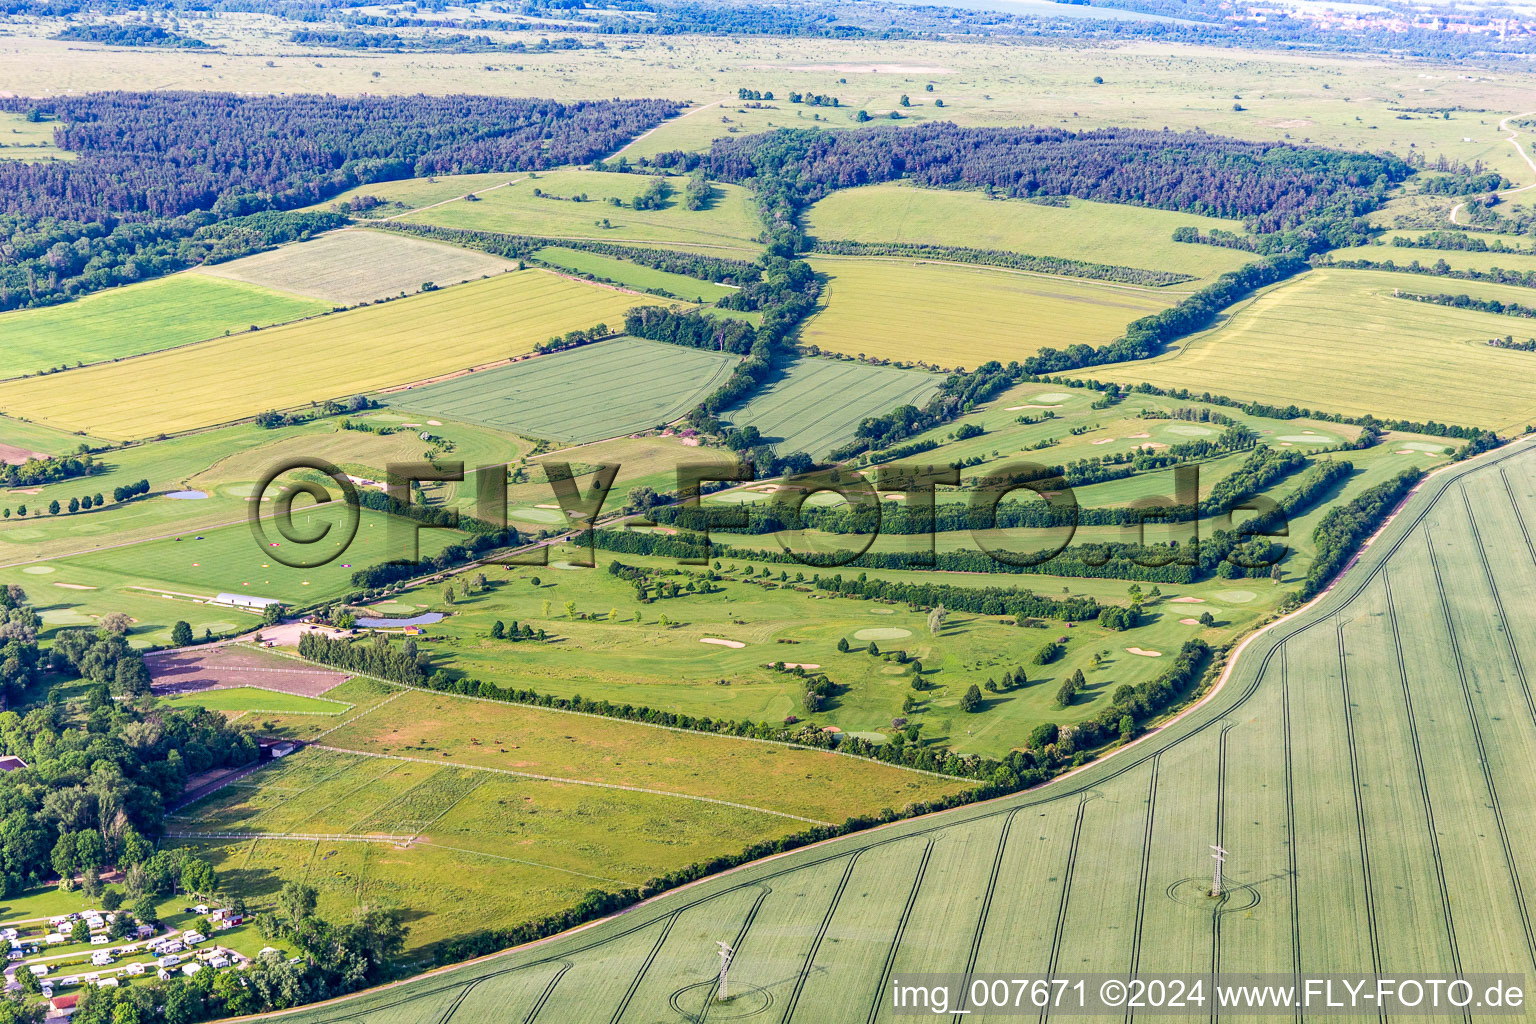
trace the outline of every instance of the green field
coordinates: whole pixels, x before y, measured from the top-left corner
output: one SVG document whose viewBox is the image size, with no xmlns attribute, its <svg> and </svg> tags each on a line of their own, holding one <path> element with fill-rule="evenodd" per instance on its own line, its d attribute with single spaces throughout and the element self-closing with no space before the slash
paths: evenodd
<svg viewBox="0 0 1536 1024">
<path fill-rule="evenodd" d="M 298 714 L 336 716 L 352 709 L 352 705 L 341 701 L 314 698 L 286 692 L 255 687 L 231 687 L 220 689 L 212 689 L 161 698 L 174 707 L 195 706 L 236 715 L 248 713 L 268 713 L 281 715 Z"/>
<path fill-rule="evenodd" d="M 738 358 L 727 354 L 626 337 L 512 364 L 389 395 L 386 401 L 395 407 L 569 443 L 582 443 L 647 429 L 681 417 L 728 378 Z"/>
<path fill-rule="evenodd" d="M 1442 261 L 1454 270 L 1484 271 L 1499 269 L 1521 273 L 1536 272 L 1536 255 L 1525 252 L 1518 253 L 1482 252 L 1463 250 L 1446 250 L 1391 245 L 1390 240 L 1404 232 L 1386 232 L 1376 244 L 1329 250 L 1328 258 L 1335 261 L 1366 260 L 1380 263 L 1391 262 L 1398 267 L 1406 267 L 1416 261 L 1424 267 L 1432 267 Z M 1425 293 L 1434 292 L 1460 293 L 1463 283 L 1455 278 L 1427 275 L 1421 278 L 1423 284 L 1418 290 Z"/>
<path fill-rule="evenodd" d="M 752 843 L 804 830 L 809 812 L 843 815 L 959 789 L 964 784 L 830 754 L 409 691 L 325 738 L 326 748 L 307 750 L 276 763 L 167 820 L 172 836 L 207 844 L 222 877 L 258 901 L 298 873 L 321 889 L 321 912 L 341 911 L 382 896 L 412 911 L 410 949 L 414 954 L 440 940 L 530 919 L 559 910 L 592 889 L 618 889 Z M 560 775 L 570 782 L 529 778 L 530 774 Z M 241 842 L 220 835 L 270 835 Z"/>
<path fill-rule="evenodd" d="M 1164 671 L 1168 658 L 1131 654 L 1130 647 L 1170 655 L 1191 636 L 1220 642 L 1239 635 L 1271 611 L 1283 592 L 1269 582 L 1213 580 L 1190 587 L 1163 586 L 1164 598 L 1145 605 L 1145 625 L 1117 633 L 1092 624 L 1043 621 L 1038 628 L 1020 628 L 1008 617 L 955 612 L 936 635 L 926 626 L 926 611 L 810 591 L 811 578 L 836 572 L 795 564 L 759 563 L 749 580 L 746 559 L 723 561 L 716 592 L 641 605 L 630 582 L 609 574 L 610 561 L 640 566 L 684 587 L 698 571 L 665 559 L 600 552 L 594 569 L 560 569 L 576 555 L 557 548 L 549 565 L 493 573 L 491 591 L 457 599 L 449 618 L 428 630 L 446 639 L 431 648 L 435 666 L 505 685 L 725 719 L 778 722 L 790 715 L 876 740 L 889 735 L 908 695 L 919 700 L 911 720 L 921 722 L 923 739 L 969 753 L 1003 756 L 1042 722 L 1077 722 L 1097 714 L 1119 684 L 1142 682 Z M 1027 587 L 1046 595 L 1089 594 L 1108 604 L 1127 604 L 1127 582 L 1011 575 L 870 570 L 870 575 L 916 583 Z M 816 665 L 842 687 L 823 712 L 806 711 L 800 679 L 769 668 L 776 661 Z M 1024 667 L 1031 681 L 1027 687 L 989 696 L 985 712 L 970 715 L 957 706 L 967 687 Z M 559 638 L 556 643 L 509 643 L 488 638 L 496 620 L 529 624 Z M 924 690 L 913 690 L 913 668 L 864 652 L 872 638 L 885 653 L 901 650 L 922 662 Z M 1068 709 L 1054 700 L 1061 683 L 1081 669 L 1089 685 Z M 408 590 L 401 600 L 445 611 L 437 586 Z M 1037 649 L 1065 637 L 1065 654 L 1047 667 L 1031 664 Z M 723 530 L 711 533 L 719 543 L 778 547 L 770 537 L 735 538 Z M 1208 609 L 1218 621 L 1210 629 L 1181 621 Z M 849 640 L 851 651 L 838 652 L 838 640 Z"/>
<path fill-rule="evenodd" d="M 994 268 L 893 258 L 815 257 L 808 262 L 827 279 L 820 310 L 805 324 L 800 342 L 827 351 L 904 362 L 920 362 L 942 368 L 975 367 L 994 359 L 1003 362 L 1024 359 L 1044 347 L 1065 348 L 1077 343 L 1103 345 L 1120 336 L 1129 322 L 1171 306 L 1179 298 L 1163 290 L 1047 276 Z"/>
<path fill-rule="evenodd" d="M 942 383 L 937 375 L 830 359 L 803 358 L 791 364 L 744 403 L 723 413 L 721 417 L 737 427 L 753 426 L 782 453 L 806 452 L 823 459 L 832 449 L 852 439 L 860 421 L 909 403 L 921 407 Z"/>
<path fill-rule="evenodd" d="M 621 324 L 626 309 L 657 300 L 625 294 L 534 269 L 287 326 L 268 332 L 234 337 L 63 374 L 0 385 L 0 411 L 71 430 L 86 430 L 117 439 L 145 437 L 228 422 L 274 408 L 284 408 L 414 381 L 524 354 L 551 335 L 602 323 Z M 452 347 L 431 342 L 441 337 L 453 337 Z M 264 382 L 258 391 L 249 385 L 254 376 Z"/>
<path fill-rule="evenodd" d="M 259 625 L 259 618 L 233 607 L 209 603 L 219 592 L 274 598 L 295 607 L 343 597 L 350 589 L 350 577 L 358 569 L 386 561 L 407 549 L 393 547 L 386 515 L 362 510 L 355 540 L 332 562 L 314 569 L 290 568 L 276 561 L 244 522 L 78 555 L 0 568 L 0 581 L 24 586 L 42 619 L 45 636 L 59 628 L 94 625 L 109 612 L 124 612 L 134 620 L 133 641 L 164 643 L 175 620 L 187 620 L 200 635 L 205 628 L 218 632 Z M 343 505 L 307 506 L 302 498 L 294 506 L 294 531 L 313 537 L 329 524 L 332 532 L 318 543 L 324 548 L 341 545 Z M 454 531 L 427 528 L 420 533 L 420 550 L 424 558 L 463 538 Z M 268 522 L 266 543 L 286 545 L 295 556 L 298 549 Z M 303 548 L 305 559 L 315 555 L 317 548 Z"/>
<path fill-rule="evenodd" d="M 336 305 L 353 305 L 418 292 L 428 283 L 443 287 L 515 269 L 516 263 L 487 253 L 468 250 L 400 234 L 377 231 L 344 230 L 201 269 L 202 274 L 249 283 L 318 299 Z"/>
<path fill-rule="evenodd" d="M 761 229 L 749 192 L 741 187 L 716 183 L 714 200 L 705 210 L 689 211 L 682 205 L 683 177 L 670 178 L 674 193 L 661 209 L 636 210 L 627 205 L 612 205 L 611 198 L 628 205 L 650 183 L 648 175 L 580 170 L 560 170 L 519 177 L 515 184 L 485 192 L 474 201 L 456 200 L 402 216 L 402 222 L 478 230 L 566 238 L 593 238 L 613 242 L 668 242 L 753 249 Z M 388 199 L 395 198 L 391 183 L 362 187 L 358 192 Z M 408 202 L 414 202 L 420 186 L 407 186 Z M 475 178 L 453 195 L 463 196 L 479 181 Z"/>
<path fill-rule="evenodd" d="M 900 182 L 840 190 L 814 204 L 805 216 L 807 234 L 819 239 L 932 244 L 989 249 L 1188 274 L 1208 280 L 1253 260 L 1252 255 L 1237 250 L 1172 242 L 1172 232 L 1181 225 L 1243 233 L 1241 222 L 1164 210 L 1073 200 L 1066 206 L 1045 205 L 1021 199 L 993 199 L 980 192 L 923 188 Z M 1200 286 L 1198 281 L 1174 287 L 1182 291 Z"/>
<path fill-rule="evenodd" d="M 712 302 L 736 292 L 736 288 L 644 266 L 638 263 L 590 252 L 548 245 L 534 255 L 539 261 L 559 269 L 647 292 L 657 292 L 689 301 Z"/>
<path fill-rule="evenodd" d="M 1333 412 L 1479 426 L 1504 432 L 1521 431 L 1536 419 L 1536 358 L 1532 353 L 1496 349 L 1485 344 L 1489 338 L 1529 334 L 1522 319 L 1393 298 L 1393 289 L 1419 294 L 1462 293 L 1519 302 L 1527 289 L 1388 272 L 1318 269 L 1281 283 L 1234 307 L 1217 327 L 1174 344 L 1168 353 L 1152 360 L 1092 368 L 1095 379 L 1179 387 L 1283 405 L 1292 404 Z"/>
<path fill-rule="evenodd" d="M 18 160 L 31 162 L 75 158 L 73 153 L 58 148 L 54 141 L 54 130 L 58 126 L 56 121 L 50 120 L 29 123 L 21 112 L 0 112 L 0 159 Z"/>
<path fill-rule="evenodd" d="M 622 1000 L 642 1019 L 684 1022 L 705 1011 L 716 934 L 736 935 L 732 973 L 742 1005 L 775 1005 L 782 1020 L 888 1019 L 889 979 L 904 971 L 1015 972 L 1022 962 L 1070 972 L 1122 972 L 1130 961 L 1146 972 L 1372 971 L 1377 961 L 1404 972 L 1442 973 L 1454 943 L 1462 972 L 1523 972 L 1536 958 L 1522 925 L 1525 909 L 1517 880 L 1536 871 L 1528 824 L 1536 803 L 1526 767 L 1536 752 L 1536 721 L 1519 680 L 1532 657 L 1530 610 L 1515 596 L 1536 584 L 1536 558 L 1518 524 L 1536 510 L 1530 443 L 1434 478 L 1340 583 L 1314 607 L 1263 634 L 1242 653 L 1226 683 L 1199 708 L 1134 747 L 1039 791 L 894 826 L 743 869 L 556 941 L 349 1002 L 349 1019 L 372 1023 L 423 1015 L 440 1002 L 495 995 L 499 1011 L 513 1016 L 542 1001 L 572 1022 L 609 1021 Z M 1211 841 L 1227 850 L 1225 899 L 1208 898 Z"/>
<path fill-rule="evenodd" d="M 329 310 L 329 304 L 255 284 L 211 278 L 197 273 L 183 273 L 99 292 L 60 305 L 0 314 L 0 335 L 5 336 L 5 377 L 13 377 L 65 366 L 119 359 L 208 339 L 323 313 Z"/>
</svg>

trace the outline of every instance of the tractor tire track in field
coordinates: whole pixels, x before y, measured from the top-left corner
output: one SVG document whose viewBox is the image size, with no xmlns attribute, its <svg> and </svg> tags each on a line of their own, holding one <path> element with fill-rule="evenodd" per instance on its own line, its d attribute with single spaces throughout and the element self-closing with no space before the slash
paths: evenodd
<svg viewBox="0 0 1536 1024">
<path fill-rule="evenodd" d="M 1079 847 L 1079 843 L 1087 802 L 1087 790 L 1080 794 L 1069 848 L 1067 864 L 1063 876 L 1062 887 L 1045 978 L 1050 979 L 1056 977 L 1062 938 L 1066 926 L 1071 887 Z M 1042 1007 L 1039 1020 L 1043 1024 L 1048 1019 L 1050 1006 Z"/>
<path fill-rule="evenodd" d="M 1336 614 L 1335 621 L 1343 714 L 1356 822 L 1369 942 L 1374 973 L 1380 975 L 1382 971 L 1380 940 L 1375 904 L 1375 889 L 1371 872 L 1370 851 L 1364 799 L 1359 769 L 1359 756 L 1356 743 L 1348 680 L 1348 661 L 1344 635 L 1345 619 Z M 1387 1016 L 1384 1009 L 1378 1007 L 1378 1018 L 1384 1022 Z"/>
<path fill-rule="evenodd" d="M 827 932 L 856 865 L 865 850 L 861 849 L 849 856 L 847 865 L 830 901 L 826 913 L 815 937 L 806 954 L 804 962 L 787 1001 L 786 1009 L 781 1019 L 781 1024 L 788 1024 L 794 1014 L 821 944 Z"/>
<path fill-rule="evenodd" d="M 1516 902 L 1531 963 L 1536 967 L 1536 937 L 1533 933 L 1530 917 L 1493 775 L 1459 644 L 1457 640 L 1451 610 L 1431 537 L 1426 529 L 1423 533 L 1453 657 L 1478 755 L 1478 762 L 1482 772 L 1505 860 L 1511 886 Z"/>
<path fill-rule="evenodd" d="M 979 955 L 983 935 L 994 896 L 1008 840 L 1014 820 L 1022 808 L 1015 808 L 1005 816 L 988 882 L 978 917 L 963 978 L 963 989 L 951 1024 L 960 1024 L 962 1016 L 970 1011 L 964 1009 L 969 993 L 970 983 Z"/>
<path fill-rule="evenodd" d="M 1151 764 L 1144 829 L 1143 848 L 1140 860 L 1136 907 L 1134 918 L 1130 961 L 1126 977 L 1134 978 L 1138 973 L 1146 906 L 1146 902 L 1155 820 L 1156 800 L 1160 768 L 1161 751 L 1151 759 Z M 1134 1019 L 1134 1007 L 1128 1007 L 1124 1018 L 1128 1023 Z"/>
<path fill-rule="evenodd" d="M 669 914 L 659 936 L 631 982 L 624 996 L 610 1019 L 610 1024 L 618 1024 L 634 997 L 646 974 L 657 958 L 671 931 L 682 912 L 682 908 Z"/>
<path fill-rule="evenodd" d="M 1404 702 L 1405 714 L 1425 818 L 1426 833 L 1434 866 L 1444 925 L 1454 974 L 1460 977 L 1462 969 L 1444 866 L 1418 731 L 1396 612 L 1391 590 L 1390 573 L 1383 573 L 1383 581 L 1389 622 Z M 1470 1021 L 1470 1014 L 1464 1010 L 1463 1018 Z"/>
<path fill-rule="evenodd" d="M 1258 663 L 1251 682 L 1234 695 L 1224 712 L 1229 713 L 1249 702 L 1272 664 L 1279 660 L 1282 679 L 1282 702 L 1286 759 L 1286 779 L 1290 869 L 1291 918 L 1294 973 L 1300 978 L 1301 943 L 1299 924 L 1298 876 L 1295 853 L 1294 768 L 1291 738 L 1286 643 L 1328 619 L 1324 617 L 1279 629 Z M 1064 883 L 1052 947 L 1050 969 L 1055 970 L 1077 848 L 1087 793 L 1141 766 L 1171 747 L 1195 737 L 1221 718 L 1215 717 L 1191 725 L 1186 732 L 1173 736 L 1166 745 L 1129 758 L 1101 775 L 1093 775 L 1075 787 L 1069 782 L 1027 801 L 1023 806 L 1039 806 L 1077 796 L 1079 804 L 1068 862 L 1069 873 Z M 1389 544 L 1371 549 L 1373 555 L 1380 554 L 1379 560 L 1357 579 L 1349 578 L 1347 569 L 1324 593 L 1336 591 L 1340 608 L 1349 606 L 1408 542 L 1444 494 L 1444 486 L 1439 493 L 1417 492 L 1425 501 L 1424 507 L 1389 524 L 1398 534 Z M 632 935 L 655 924 L 659 917 L 642 920 L 554 955 L 488 972 L 484 977 L 497 977 L 535 965 L 562 962 L 566 958 L 590 951 Z M 1013 810 L 1007 807 L 981 811 L 970 818 L 962 815 L 942 816 L 930 825 L 875 840 L 854 855 L 919 836 L 929 837 L 961 823 L 972 823 Z M 420 998 L 442 993 L 447 986 L 406 992 L 398 999 L 371 1006 L 365 1011 L 342 1011 L 335 1016 L 316 1017 L 312 1024 L 340 1024 L 363 1016 L 405 1006 Z M 750 885 L 836 861 L 849 856 L 834 841 L 820 856 L 791 863 L 745 885 Z M 1479 472 L 1498 467 L 1514 458 L 1534 454 L 1529 445 L 1491 455 L 1466 472 Z M 691 908 L 734 889 L 727 888 L 691 899 L 670 913 Z M 1536 943 L 1531 942 L 1528 921 L 1526 925 L 1528 944 L 1532 950 L 1532 962 L 1536 965 Z M 1512 869 L 1506 832 L 1502 833 L 1507 863 Z M 1470 697 L 1462 670 L 1464 697 Z M 1527 913 L 1522 899 L 1520 906 L 1523 921 Z M 1463 667 L 1457 650 L 1458 669 Z"/>
<path fill-rule="evenodd" d="M 1486 581 L 1498 615 L 1498 624 L 1506 642 L 1532 724 L 1536 726 L 1536 708 L 1523 664 L 1516 646 L 1502 598 L 1493 574 L 1475 517 L 1464 485 L 1458 487 Z M 1517 521 L 1520 515 L 1516 506 L 1513 510 Z"/>
<path fill-rule="evenodd" d="M 1216 847 L 1224 849 L 1226 775 L 1228 736 L 1236 724 L 1229 721 L 1223 723 L 1218 735 L 1217 751 L 1215 807 L 1215 827 Z M 1212 913 L 1211 934 L 1211 961 L 1209 974 L 1211 991 L 1215 991 L 1216 980 L 1220 972 L 1221 929 L 1222 913 L 1220 907 L 1224 899 L 1218 899 Z M 1209 1018 L 1213 1023 L 1218 1015 L 1218 1004 L 1212 1000 Z"/>
<path fill-rule="evenodd" d="M 1510 503 L 1515 512 L 1515 520 L 1519 527 L 1526 547 L 1532 561 L 1533 567 L 1536 567 L 1536 548 L 1523 517 L 1520 514 L 1519 505 L 1516 499 L 1504 467 L 1500 466 L 1499 475 L 1505 491 L 1509 498 Z"/>
<path fill-rule="evenodd" d="M 936 840 L 930 837 L 926 842 L 911 889 L 896 928 L 875 989 L 866 1024 L 874 1024 L 882 1005 L 885 988 L 892 974 L 896 957 L 923 882 Z"/>
<path fill-rule="evenodd" d="M 1284 777 L 1286 816 L 1286 844 L 1288 863 L 1287 872 L 1292 953 L 1293 983 L 1299 987 L 1301 983 L 1301 933 L 1299 915 L 1299 878 L 1295 815 L 1295 795 L 1291 722 L 1288 677 L 1288 657 L 1282 641 L 1280 664 Z M 1303 1019 L 1299 1006 L 1294 1014 L 1298 1024 Z"/>
<path fill-rule="evenodd" d="M 535 1004 L 523 1020 L 523 1024 L 532 1024 L 552 996 L 558 984 L 573 967 L 575 963 L 568 959 L 560 960 L 561 968 L 547 984 Z"/>
<path fill-rule="evenodd" d="M 759 885 L 759 893 L 744 919 L 730 947 L 734 956 L 738 955 L 763 904 L 773 890 L 768 885 Z M 715 1004 L 715 1000 L 707 995 L 704 1008 L 697 1020 L 697 1024 L 706 1024 L 710 1010 Z M 706 989 L 707 993 L 714 990 Z"/>
</svg>

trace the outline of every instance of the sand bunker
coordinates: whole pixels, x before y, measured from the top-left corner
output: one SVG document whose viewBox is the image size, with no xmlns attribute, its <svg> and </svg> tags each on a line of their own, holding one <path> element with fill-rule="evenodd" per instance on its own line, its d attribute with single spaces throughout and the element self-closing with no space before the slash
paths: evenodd
<svg viewBox="0 0 1536 1024">
<path fill-rule="evenodd" d="M 58 582 L 52 585 L 57 587 L 74 590 L 85 591 L 92 591 L 98 589 L 98 587 L 69 583 Z"/>
<path fill-rule="evenodd" d="M 819 664 L 811 663 L 794 663 L 787 662 L 783 665 L 787 669 L 797 669 L 815 670 L 823 667 Z"/>
<path fill-rule="evenodd" d="M 1006 408 L 1005 411 L 1017 411 L 1035 409 L 1055 409 L 1063 407 L 1059 404 L 1026 404 Z"/>
<path fill-rule="evenodd" d="M 912 636 L 911 630 L 898 627 L 872 627 L 859 630 L 854 634 L 854 639 L 862 641 L 894 640 Z"/>
<path fill-rule="evenodd" d="M 701 643 L 726 647 L 734 649 L 744 648 L 747 645 L 743 642 L 719 638 L 708 637 L 699 639 Z"/>
<path fill-rule="evenodd" d="M 1125 649 L 1128 653 L 1135 655 L 1149 657 L 1162 657 L 1162 652 L 1151 650 L 1147 650 L 1137 647 L 1129 647 Z"/>
<path fill-rule="evenodd" d="M 1144 432 L 1140 432 L 1129 435 L 1129 438 L 1136 439 L 1149 438 L 1151 433 Z"/>
<path fill-rule="evenodd" d="M 1116 438 L 1111 437 L 1100 439 L 1092 442 L 1093 445 L 1100 445 L 1113 442 Z"/>
<path fill-rule="evenodd" d="M 1198 625 L 1199 623 L 1198 619 L 1192 618 L 1184 618 L 1179 620 L 1182 625 Z"/>
<path fill-rule="evenodd" d="M 1205 603 L 1203 598 L 1185 596 L 1183 597 L 1175 597 L 1170 599 L 1171 603 Z"/>
</svg>

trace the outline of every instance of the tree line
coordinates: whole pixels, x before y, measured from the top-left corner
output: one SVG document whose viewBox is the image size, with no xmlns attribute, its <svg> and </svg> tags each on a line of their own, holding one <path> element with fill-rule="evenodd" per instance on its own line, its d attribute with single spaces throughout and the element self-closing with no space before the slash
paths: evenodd
<svg viewBox="0 0 1536 1024">
<path fill-rule="evenodd" d="M 1536 317 L 1536 306 L 1515 302 L 1506 302 L 1497 299 L 1472 297 L 1464 293 L 1454 295 L 1448 294 L 1421 294 L 1398 291 L 1394 291 L 1394 297 L 1406 300 L 1426 303 L 1462 309 L 1526 318 Z"/>
<path fill-rule="evenodd" d="M 807 239 L 809 251 L 838 255 L 907 257 L 992 266 L 1094 280 L 1103 280 L 1159 287 L 1195 280 L 1193 275 L 1123 266 L 1102 264 L 1060 257 L 1038 256 L 998 250 L 919 243 L 874 243 L 845 240 Z"/>
<path fill-rule="evenodd" d="M 1485 282 L 1529 288 L 1536 288 L 1536 270 L 1523 270 L 1494 267 L 1485 270 L 1469 268 L 1453 268 L 1442 258 L 1432 264 L 1426 265 L 1415 259 L 1406 264 L 1399 264 L 1390 259 L 1379 261 L 1364 259 L 1349 259 L 1345 260 L 1326 258 L 1319 261 L 1319 265 L 1348 269 L 1374 270 L 1416 274 L 1462 280 Z"/>
</svg>

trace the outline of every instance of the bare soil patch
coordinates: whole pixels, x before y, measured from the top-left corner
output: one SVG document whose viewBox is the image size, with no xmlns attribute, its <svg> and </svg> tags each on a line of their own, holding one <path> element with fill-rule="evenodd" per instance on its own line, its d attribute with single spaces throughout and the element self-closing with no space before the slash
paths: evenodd
<svg viewBox="0 0 1536 1024">
<path fill-rule="evenodd" d="M 248 648 L 225 646 L 205 649 L 149 654 L 145 660 L 150 672 L 154 691 L 161 694 L 192 692 L 239 687 L 256 687 L 311 697 L 319 696 L 350 678 L 346 673 L 320 669 Z"/>
</svg>

